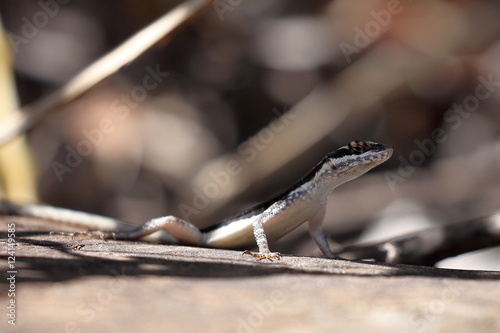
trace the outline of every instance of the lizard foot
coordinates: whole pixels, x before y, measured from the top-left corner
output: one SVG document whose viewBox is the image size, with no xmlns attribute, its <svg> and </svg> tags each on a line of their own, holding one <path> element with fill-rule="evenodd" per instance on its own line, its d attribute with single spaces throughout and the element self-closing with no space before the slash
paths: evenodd
<svg viewBox="0 0 500 333">
<path fill-rule="evenodd" d="M 276 260 L 280 260 L 282 257 L 281 253 L 277 252 L 253 252 L 246 250 L 241 254 L 244 255 L 246 254 L 251 256 L 260 260 L 264 260 L 265 259 L 271 261 Z"/>
<path fill-rule="evenodd" d="M 50 232 L 50 235 L 60 235 L 74 237 L 83 236 L 91 238 L 108 239 L 115 239 L 116 241 L 116 235 L 114 232 L 108 231 L 110 232 L 100 231 L 86 231 L 84 232 Z"/>
</svg>

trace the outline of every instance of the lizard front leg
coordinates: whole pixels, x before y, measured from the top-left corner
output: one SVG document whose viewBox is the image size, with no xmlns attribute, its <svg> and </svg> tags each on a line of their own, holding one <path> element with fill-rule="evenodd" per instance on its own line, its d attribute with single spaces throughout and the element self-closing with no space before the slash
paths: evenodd
<svg viewBox="0 0 500 333">
<path fill-rule="evenodd" d="M 268 243 L 267 238 L 264 231 L 262 218 L 256 218 L 252 225 L 253 229 L 254 236 L 258 247 L 260 252 L 252 252 L 248 250 L 244 251 L 243 254 L 247 254 L 259 259 L 266 259 L 272 261 L 281 259 L 282 255 L 278 252 L 271 252 Z"/>
<path fill-rule="evenodd" d="M 332 251 L 326 236 L 321 228 L 325 213 L 325 208 L 317 212 L 314 217 L 309 220 L 309 233 L 318 247 L 326 258 L 332 259 L 337 257 L 335 255 Z M 336 247 L 340 247 L 338 243 L 332 244 Z"/>
</svg>

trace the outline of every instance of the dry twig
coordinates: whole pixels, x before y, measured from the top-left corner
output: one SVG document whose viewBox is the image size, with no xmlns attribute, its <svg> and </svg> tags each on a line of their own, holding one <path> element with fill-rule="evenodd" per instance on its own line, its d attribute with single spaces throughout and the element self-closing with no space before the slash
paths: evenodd
<svg viewBox="0 0 500 333">
<path fill-rule="evenodd" d="M 163 38 L 170 36 L 188 21 L 192 19 L 214 1 L 210 0 L 189 0 L 176 7 L 137 33 L 112 51 L 102 57 L 82 71 L 67 83 L 51 94 L 34 103 L 23 108 L 1 124 L 0 129 L 0 146 L 18 135 L 31 128 L 50 113 L 76 100 L 96 85 L 101 82 L 138 57 Z"/>
</svg>

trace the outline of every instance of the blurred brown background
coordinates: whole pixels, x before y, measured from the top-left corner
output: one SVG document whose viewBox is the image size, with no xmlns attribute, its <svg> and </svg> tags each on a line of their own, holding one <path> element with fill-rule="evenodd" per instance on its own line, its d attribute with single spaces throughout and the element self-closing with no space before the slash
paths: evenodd
<svg viewBox="0 0 500 333">
<path fill-rule="evenodd" d="M 500 112 L 500 42 L 500 4 L 495 1 L 276 1 L 260 0 L 228 2 L 219 0 L 172 38 L 163 41 L 109 79 L 93 88 L 86 96 L 47 119 L 30 131 L 27 140 L 34 156 L 38 199 L 49 204 L 116 217 L 137 224 L 158 215 L 173 214 L 190 220 L 203 227 L 275 195 L 284 190 L 316 164 L 324 154 L 358 138 L 389 144 L 395 149 L 392 159 L 366 176 L 337 189 L 332 195 L 325 220 L 326 231 L 339 241 L 379 239 L 435 225 L 468 219 L 495 213 L 500 197 Z M 13 52 L 17 90 L 21 106 L 29 104 L 64 84 L 75 74 L 180 2 L 172 1 L 0 1 L 1 16 Z M 318 254 L 302 227 L 279 243 L 277 251 L 299 254 Z M 498 249 L 483 254 L 482 269 L 498 269 Z M 462 262 L 459 267 L 475 268 Z"/>
</svg>

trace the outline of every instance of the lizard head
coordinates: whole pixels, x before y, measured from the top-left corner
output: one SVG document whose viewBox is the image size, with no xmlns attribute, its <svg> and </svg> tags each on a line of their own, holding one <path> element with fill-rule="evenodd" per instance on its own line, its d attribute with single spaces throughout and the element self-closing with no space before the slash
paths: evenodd
<svg viewBox="0 0 500 333">
<path fill-rule="evenodd" d="M 317 176 L 334 179 L 336 183 L 340 184 L 358 177 L 384 162 L 391 157 L 393 150 L 390 146 L 368 141 L 352 141 L 347 145 L 342 147 L 333 152 L 327 154 L 321 163 L 322 165 Z"/>
</svg>

